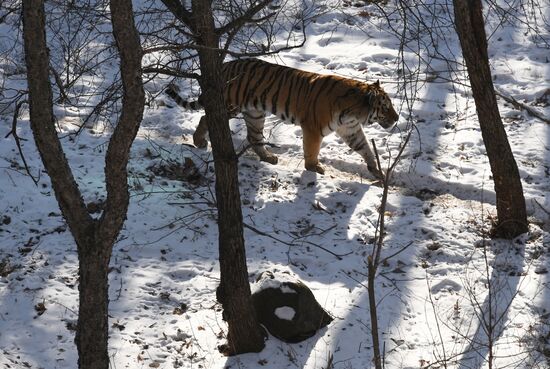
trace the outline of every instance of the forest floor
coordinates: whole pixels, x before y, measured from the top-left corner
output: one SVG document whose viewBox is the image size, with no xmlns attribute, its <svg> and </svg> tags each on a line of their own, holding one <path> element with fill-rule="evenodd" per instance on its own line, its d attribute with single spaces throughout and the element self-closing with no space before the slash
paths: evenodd
<svg viewBox="0 0 550 369">
<path fill-rule="evenodd" d="M 110 351 L 112 368 L 316 368 L 357 369 L 373 367 L 366 279 L 366 258 L 372 250 L 382 188 L 369 174 L 362 159 L 334 135 L 325 138 L 320 155 L 326 175 L 304 171 L 301 129 L 268 118 L 268 138 L 280 160 L 276 166 L 261 162 L 249 151 L 238 159 L 248 265 L 251 283 L 262 270 L 282 270 L 304 281 L 335 320 L 309 340 L 290 345 L 270 336 L 263 352 L 228 358 L 217 352 L 227 330 L 214 294 L 219 281 L 218 247 L 211 150 L 193 148 L 191 137 L 202 113 L 186 112 L 160 94 L 146 112 L 129 160 L 131 203 L 124 227 L 112 253 L 110 278 Z M 488 342 L 493 341 L 494 368 L 550 368 L 550 222 L 550 126 L 499 98 L 499 107 L 520 172 L 530 220 L 529 233 L 510 241 L 489 239 L 488 234 L 497 213 L 491 175 L 471 93 L 457 81 L 465 75 L 448 71 L 447 64 L 434 58 L 429 68 L 422 66 L 410 117 L 403 90 L 399 90 L 398 38 L 388 31 L 385 19 L 368 6 L 349 9 L 350 18 L 333 9 L 309 26 L 306 46 L 288 51 L 267 60 L 303 69 L 374 81 L 379 79 L 402 116 L 394 130 L 386 131 L 376 124 L 365 128 L 366 135 L 376 141 L 384 167 L 394 158 L 405 135 L 408 119 L 417 126 L 396 170 L 386 209 L 386 235 L 382 257 L 392 256 L 381 267 L 375 283 L 386 368 L 487 368 Z M 27 174 L 12 137 L 5 137 L 11 129 L 11 117 L 0 117 L 0 368 L 76 368 L 77 357 L 74 336 L 78 305 L 77 253 L 75 243 L 61 215 L 49 181 L 33 142 L 26 112 L 18 123 L 18 136 L 25 138 L 23 150 L 32 174 L 40 178 L 36 187 Z M 488 25 L 489 49 L 496 90 L 550 117 L 550 66 L 548 48 L 536 46 L 533 36 L 518 24 Z M 105 195 L 103 168 L 109 129 L 99 123 L 69 137 L 81 120 L 80 112 L 55 106 L 59 129 L 64 135 L 63 146 L 87 204 L 99 206 Z M 245 146 L 245 125 L 240 118 L 230 122 L 237 151 Z M 456 36 L 448 34 L 448 54 L 460 55 Z M 405 53 L 411 61 L 416 55 Z"/>
</svg>

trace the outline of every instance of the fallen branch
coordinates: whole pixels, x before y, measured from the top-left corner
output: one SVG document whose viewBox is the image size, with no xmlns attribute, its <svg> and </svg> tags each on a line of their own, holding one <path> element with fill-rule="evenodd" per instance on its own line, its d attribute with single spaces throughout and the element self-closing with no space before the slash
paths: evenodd
<svg viewBox="0 0 550 369">
<path fill-rule="evenodd" d="M 537 118 L 546 123 L 550 124 L 550 118 L 545 117 L 544 115 L 537 110 L 525 104 L 518 101 L 513 97 L 504 95 L 501 92 L 495 91 L 495 94 L 500 97 L 504 100 L 510 103 L 517 109 L 521 111 L 525 111 L 530 115 Z"/>
</svg>

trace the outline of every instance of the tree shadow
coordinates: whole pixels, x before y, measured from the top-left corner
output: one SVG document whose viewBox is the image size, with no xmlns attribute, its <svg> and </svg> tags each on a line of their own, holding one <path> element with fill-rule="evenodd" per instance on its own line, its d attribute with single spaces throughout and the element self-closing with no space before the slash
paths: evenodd
<svg viewBox="0 0 550 369">
<path fill-rule="evenodd" d="M 249 273 L 255 276 L 268 269 L 290 272 L 303 281 L 312 289 L 321 305 L 328 311 L 336 316 L 336 321 L 331 325 L 342 325 L 344 330 L 347 323 L 343 320 L 341 312 L 350 308 L 337 301 L 335 306 L 326 305 L 330 295 L 330 286 L 336 284 L 343 285 L 351 291 L 357 291 L 357 277 L 354 270 L 362 266 L 368 237 L 374 235 L 374 224 L 377 216 L 375 205 L 365 194 L 374 189 L 380 193 L 380 188 L 351 181 L 331 179 L 300 168 L 292 171 L 285 177 L 265 177 L 265 169 L 269 174 L 270 166 L 261 166 L 261 170 L 252 174 L 254 179 L 241 183 L 243 195 L 248 203 L 243 209 L 244 221 L 256 229 L 246 228 L 245 233 L 247 252 L 255 256 L 248 259 Z M 282 343 L 281 349 L 290 353 L 289 357 L 294 357 L 296 365 L 303 367 L 312 365 L 309 360 L 317 360 L 325 365 L 327 358 L 312 354 L 320 349 L 323 345 L 330 346 L 332 328 L 325 328 L 309 339 L 299 344 L 289 345 Z M 360 222 L 363 226 L 364 234 L 350 234 L 348 229 L 351 222 Z M 286 196 L 280 193 L 285 186 L 296 188 L 296 192 Z M 229 359 L 227 365 L 234 365 L 240 359 Z M 280 363 L 271 363 L 272 367 L 279 367 Z M 257 183 L 261 183 L 263 188 L 254 187 Z M 254 198 L 259 194 L 260 202 Z M 354 261 L 350 267 L 350 258 Z"/>
<path fill-rule="evenodd" d="M 543 261 L 538 268 L 538 285 L 541 291 L 539 296 L 537 296 L 531 309 L 536 320 L 533 326 L 535 328 L 531 335 L 527 348 L 531 353 L 528 358 L 526 367 L 539 368 L 545 368 L 550 367 L 550 357 L 549 353 L 550 345 L 550 308 L 548 304 L 550 297 L 550 259 L 547 257 L 543 257 Z M 541 249 L 546 249 L 550 244 L 550 198 L 548 190 L 545 197 L 533 199 L 529 202 L 535 209 L 534 213 L 534 217 L 540 221 L 537 227 L 541 228 L 541 240 L 540 249 L 536 249 L 531 252 L 537 256 Z M 539 121 L 538 123 L 546 131 L 545 142 L 542 142 L 543 137 L 541 137 L 540 147 L 543 149 L 543 165 L 539 166 L 537 171 L 542 180 L 541 183 L 550 183 L 550 130 L 549 126 Z M 537 97 L 543 106 L 545 112 L 550 113 L 550 96 L 544 94 Z M 546 64 L 544 78 L 546 86 L 550 85 L 550 66 Z M 550 8 L 546 7 L 545 16 L 547 20 L 550 15 Z M 547 31 L 545 43 L 550 35 Z M 538 56 L 542 58 L 543 50 Z M 535 34 L 531 37 L 538 37 Z M 540 86 L 544 86 L 543 82 Z M 536 234 L 536 230 L 532 233 Z"/>
<path fill-rule="evenodd" d="M 504 332 L 508 328 L 510 309 L 519 291 L 522 271 L 524 267 L 525 247 L 524 240 L 518 240 L 518 242 L 501 240 L 503 241 L 488 241 L 483 247 L 487 248 L 486 252 L 495 255 L 492 261 L 486 260 L 487 265 L 481 265 L 480 270 L 491 270 L 489 276 L 482 272 L 487 280 L 466 280 L 467 284 L 471 283 L 466 289 L 477 323 L 473 336 L 466 333 L 468 344 L 462 352 L 458 365 L 459 368 L 481 368 L 490 360 L 494 366 L 494 355 L 497 355 L 498 339 L 502 337 Z M 479 301 L 479 297 L 484 295 L 483 301 Z"/>
</svg>

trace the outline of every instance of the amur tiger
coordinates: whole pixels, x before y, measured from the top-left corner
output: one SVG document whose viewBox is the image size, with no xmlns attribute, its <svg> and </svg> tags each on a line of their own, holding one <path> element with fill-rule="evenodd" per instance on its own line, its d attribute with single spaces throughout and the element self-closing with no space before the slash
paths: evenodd
<svg viewBox="0 0 550 369">
<path fill-rule="evenodd" d="M 319 74 L 270 63 L 256 59 L 244 59 L 223 63 L 223 75 L 227 83 L 225 91 L 225 100 L 232 117 L 242 112 L 247 128 L 247 139 L 260 160 L 276 164 L 279 158 L 266 148 L 263 133 L 266 114 L 274 114 L 284 121 L 300 125 L 303 132 L 303 146 L 306 169 L 323 175 L 325 169 L 320 165 L 318 157 L 323 137 L 334 131 L 355 151 L 363 157 L 370 172 L 378 178 L 383 178 L 383 173 L 377 165 L 374 155 L 361 127 L 377 121 L 384 128 L 390 128 L 399 118 L 388 96 L 378 82 L 371 84 L 337 76 Z M 183 100 L 170 85 L 165 92 L 179 105 L 188 109 L 202 109 L 201 100 L 190 102 Z M 195 147 L 206 147 L 207 123 L 203 116 L 193 136 Z"/>
</svg>

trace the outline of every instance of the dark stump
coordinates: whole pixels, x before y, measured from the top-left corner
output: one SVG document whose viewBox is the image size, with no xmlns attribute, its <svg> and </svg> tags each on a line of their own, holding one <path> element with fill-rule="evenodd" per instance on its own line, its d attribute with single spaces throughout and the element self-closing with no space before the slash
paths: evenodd
<svg viewBox="0 0 550 369">
<path fill-rule="evenodd" d="M 320 329 L 328 325 L 333 319 L 321 306 L 316 300 L 312 292 L 305 284 L 298 280 L 290 282 L 287 275 L 281 281 L 270 272 L 265 272 L 260 277 L 258 290 L 252 294 L 253 304 L 259 321 L 272 335 L 285 342 L 296 343 L 311 337 Z"/>
</svg>

